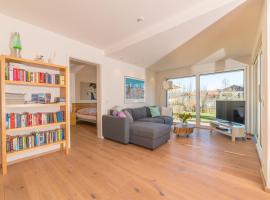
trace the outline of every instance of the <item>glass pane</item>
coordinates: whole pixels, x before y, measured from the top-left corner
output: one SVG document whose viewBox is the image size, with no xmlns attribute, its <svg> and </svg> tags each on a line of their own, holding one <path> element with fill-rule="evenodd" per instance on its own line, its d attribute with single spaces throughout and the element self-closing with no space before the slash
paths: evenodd
<svg viewBox="0 0 270 200">
<path fill-rule="evenodd" d="M 169 79 L 171 80 L 168 80 L 173 82 L 173 89 L 168 90 L 167 93 L 167 106 L 172 107 L 173 111 L 174 122 L 179 122 L 180 120 L 177 116 L 182 113 L 191 113 L 192 117 L 193 118 L 189 120 L 189 123 L 194 123 L 195 125 L 196 119 L 196 111 L 195 113 L 196 105 L 196 78 L 194 77 L 184 77 L 186 78 Z"/>
<path fill-rule="evenodd" d="M 240 101 L 244 100 L 244 71 L 242 70 L 240 71 L 234 71 L 228 72 L 203 75 L 200 76 L 200 124 L 204 126 L 209 126 L 210 122 L 216 119 L 216 102 L 217 100 Z"/>
</svg>

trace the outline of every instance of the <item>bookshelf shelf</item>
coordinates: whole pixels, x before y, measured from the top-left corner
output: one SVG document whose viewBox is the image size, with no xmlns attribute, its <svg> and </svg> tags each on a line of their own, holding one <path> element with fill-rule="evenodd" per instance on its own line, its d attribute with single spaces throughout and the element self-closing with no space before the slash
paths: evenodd
<svg viewBox="0 0 270 200">
<path fill-rule="evenodd" d="M 8 133 L 11 132 L 17 131 L 28 130 L 40 128 L 44 128 L 52 126 L 57 126 L 64 125 L 67 123 L 65 122 L 60 122 L 58 123 L 51 123 L 42 125 L 32 126 L 24 127 L 20 128 L 6 129 L 6 130 Z"/>
<path fill-rule="evenodd" d="M 36 108 L 41 107 L 55 107 L 62 106 L 66 106 L 66 103 L 56 103 L 44 104 L 40 104 L 32 103 L 34 104 L 28 103 L 30 104 L 12 104 L 6 105 L 6 108 L 34 108 L 38 107 Z"/>
<path fill-rule="evenodd" d="M 7 153 L 8 156 L 12 156 L 16 155 L 21 154 L 35 150 L 41 149 L 56 145 L 57 144 L 65 144 L 65 143 L 64 139 L 63 141 L 60 141 L 46 144 L 38 146 L 37 146 L 30 148 L 25 149 L 16 151 L 8 152 Z"/>
<path fill-rule="evenodd" d="M 10 56 L 3 55 L 2 58 L 6 60 L 7 62 L 11 62 L 23 64 L 30 64 L 40 68 L 45 68 L 58 69 L 62 70 L 60 69 L 66 70 L 66 67 L 64 66 L 48 63 L 46 63 L 41 61 L 37 61 L 29 59 L 22 58 L 18 58 Z"/>
<path fill-rule="evenodd" d="M 7 84 L 14 85 L 32 86 L 39 87 L 48 87 L 61 88 L 65 88 L 66 86 L 67 85 L 53 84 L 39 83 L 27 82 L 21 81 L 17 81 L 5 80 L 6 85 Z"/>
<path fill-rule="evenodd" d="M 69 147 L 69 131 L 67 122 L 53 123 L 42 125 L 36 126 L 32 126 L 20 128 L 8 129 L 6 127 L 6 119 L 7 115 L 6 109 L 10 108 L 14 109 L 12 111 L 17 113 L 24 112 L 23 108 L 24 109 L 33 108 L 38 112 L 42 112 L 41 108 L 49 108 L 56 108 L 60 111 L 64 111 L 64 119 L 68 119 L 68 86 L 67 82 L 68 78 L 68 70 L 66 66 L 59 65 L 26 59 L 2 55 L 0 58 L 1 67 L 0 68 L 0 106 L 1 104 L 0 113 L 1 113 L 0 118 L 1 123 L 0 127 L 1 137 L 1 159 L 2 173 L 4 176 L 7 172 L 7 157 L 10 156 L 22 155 L 27 152 L 33 152 L 39 149 L 50 150 L 49 147 L 54 145 L 61 144 L 59 150 L 64 150 L 67 156 L 69 152 L 68 145 Z M 64 130 L 64 140 L 59 141 L 17 151 L 7 152 L 7 136 L 14 132 L 18 135 L 22 131 L 21 136 L 29 133 L 34 129 L 55 127 L 59 126 Z M 44 104 L 6 104 L 6 90 L 10 90 L 10 87 L 5 87 L 9 85 L 10 86 L 14 85 L 14 89 L 16 88 L 15 86 L 26 86 L 18 89 L 21 93 L 23 89 L 24 90 L 29 93 L 30 89 L 26 87 L 44 87 L 43 90 L 47 90 L 46 93 L 51 93 L 51 91 L 59 92 L 59 96 L 62 98 L 65 98 L 65 102 L 58 103 Z M 31 73 L 50 74 L 52 70 L 59 75 L 61 79 L 60 84 L 55 84 L 41 83 L 21 81 L 15 81 L 10 78 L 10 70 L 9 65 L 17 66 L 15 64 L 22 64 L 26 66 L 29 74 Z M 18 73 L 24 70 L 17 68 L 21 71 L 12 72 L 18 77 Z M 60 90 L 52 90 L 52 88 L 57 88 Z M 24 80 L 24 78 L 21 79 L 21 73 L 19 80 Z M 34 77 L 29 80 L 36 80 Z M 7 78 L 12 80 L 6 80 L 6 77 L 9 77 Z M 21 110 L 14 111 L 19 108 Z M 6 69 L 9 70 L 6 73 Z M 30 155 L 24 155 L 28 157 Z M 43 150 L 41 154 L 42 156 Z"/>
</svg>

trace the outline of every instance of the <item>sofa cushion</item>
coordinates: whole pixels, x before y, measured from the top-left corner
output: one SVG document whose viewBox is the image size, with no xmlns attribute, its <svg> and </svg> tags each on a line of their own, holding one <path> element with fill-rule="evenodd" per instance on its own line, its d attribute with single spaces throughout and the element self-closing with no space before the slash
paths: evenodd
<svg viewBox="0 0 270 200">
<path fill-rule="evenodd" d="M 132 109 L 132 116 L 134 120 L 143 119 L 141 118 L 146 118 L 147 116 L 147 112 L 146 107 L 139 107 L 141 108 L 136 108 Z"/>
<path fill-rule="evenodd" d="M 171 126 L 164 124 L 147 122 L 143 122 L 137 121 L 138 122 L 131 123 L 130 126 L 130 137 L 134 136 L 138 136 L 146 138 L 155 139 L 161 137 L 165 135 L 170 134 Z"/>
<path fill-rule="evenodd" d="M 122 111 L 124 112 L 126 116 L 129 120 L 130 124 L 131 123 L 134 121 L 132 116 L 130 112 L 127 110 Z"/>
<path fill-rule="evenodd" d="M 174 124 L 173 123 L 173 118 L 169 116 L 159 116 L 154 118 L 162 119 L 163 123 L 170 125 Z"/>
<path fill-rule="evenodd" d="M 150 108 L 148 107 L 146 107 L 147 117 L 152 117 L 151 114 Z"/>
<path fill-rule="evenodd" d="M 151 114 L 152 117 L 155 117 L 160 116 L 160 111 L 159 107 L 155 106 L 151 106 L 153 107 L 149 107 Z"/>
<path fill-rule="evenodd" d="M 153 117 L 146 117 L 148 118 L 143 118 L 136 121 L 146 122 L 159 123 L 164 124 L 164 119 L 156 117 L 151 118 Z"/>
</svg>

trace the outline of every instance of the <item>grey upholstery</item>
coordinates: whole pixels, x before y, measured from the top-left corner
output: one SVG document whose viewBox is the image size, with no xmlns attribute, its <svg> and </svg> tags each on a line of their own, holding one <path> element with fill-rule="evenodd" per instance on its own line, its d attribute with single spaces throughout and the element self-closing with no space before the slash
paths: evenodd
<svg viewBox="0 0 270 200">
<path fill-rule="evenodd" d="M 153 150 L 160 146 L 161 145 L 167 142 L 170 138 L 170 134 L 165 134 L 167 135 L 164 135 L 160 137 L 155 139 L 151 139 L 135 135 L 131 136 L 130 141 L 130 143 L 147 148 Z"/>
<path fill-rule="evenodd" d="M 141 108 L 136 108 L 132 109 L 132 116 L 134 120 L 138 120 L 144 118 L 148 117 L 147 116 L 147 112 L 146 107 L 139 107 Z"/>
<path fill-rule="evenodd" d="M 170 132 L 170 127 L 167 125 L 158 123 L 144 122 L 140 122 L 138 121 L 131 124 L 130 125 L 130 137 L 133 135 L 135 135 L 147 138 L 154 139 L 155 139 L 164 135 Z"/>
<path fill-rule="evenodd" d="M 130 125 L 130 143 L 137 144 L 135 145 L 143 146 L 147 148 L 154 149 L 160 145 L 161 144 L 166 143 L 170 136 L 170 131 L 171 127 L 165 124 L 158 123 L 144 122 L 140 122 L 138 121 L 131 124 Z"/>
<path fill-rule="evenodd" d="M 102 123 L 103 130 L 103 134 L 104 138 L 110 139 L 124 144 L 131 143 L 151 149 L 154 149 L 161 145 L 169 140 L 171 127 L 173 121 L 172 117 L 166 116 L 151 117 L 150 109 L 147 107 L 142 107 L 140 108 L 128 108 L 124 110 L 129 112 L 134 120 L 134 122 L 130 122 L 127 118 L 121 118 L 108 115 L 104 115 Z"/>
<path fill-rule="evenodd" d="M 152 117 L 142 118 L 136 121 L 150 122 L 157 123 L 165 124 L 170 125 L 174 124 L 173 123 L 173 121 L 172 117 L 166 116 L 158 116 L 156 117 Z"/>
<path fill-rule="evenodd" d="M 103 115 L 102 118 L 102 130 L 103 136 L 104 138 L 113 140 L 121 143 L 128 144 L 129 142 L 129 120 L 126 118 L 122 118 L 116 117 L 109 115 Z"/>
<path fill-rule="evenodd" d="M 164 124 L 172 125 L 173 123 L 173 118 L 169 116 L 160 116 L 156 118 L 163 119 L 164 120 Z"/>
<path fill-rule="evenodd" d="M 163 124 L 164 122 L 164 120 L 160 118 L 154 117 L 153 118 L 149 117 L 147 118 L 142 118 L 136 121 L 146 122 L 159 123 Z"/>
</svg>

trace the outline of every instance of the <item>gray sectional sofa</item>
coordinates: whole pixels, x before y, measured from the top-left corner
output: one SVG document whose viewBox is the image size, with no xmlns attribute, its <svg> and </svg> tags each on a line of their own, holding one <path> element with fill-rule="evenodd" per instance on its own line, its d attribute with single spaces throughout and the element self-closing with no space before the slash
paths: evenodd
<svg viewBox="0 0 270 200">
<path fill-rule="evenodd" d="M 151 117 L 150 109 L 147 107 L 143 107 L 139 108 L 132 108 L 134 109 L 128 108 L 123 110 L 129 112 L 133 119 L 134 120 L 130 120 L 127 116 L 127 118 L 121 118 L 110 115 L 104 115 L 102 118 L 102 127 L 103 137 L 107 139 L 113 140 L 118 142 L 126 144 L 130 143 L 145 147 L 153 150 L 162 144 L 168 141 L 170 137 L 171 126 L 173 122 L 172 117 L 166 116 Z"/>
</svg>

